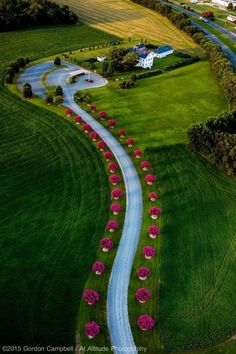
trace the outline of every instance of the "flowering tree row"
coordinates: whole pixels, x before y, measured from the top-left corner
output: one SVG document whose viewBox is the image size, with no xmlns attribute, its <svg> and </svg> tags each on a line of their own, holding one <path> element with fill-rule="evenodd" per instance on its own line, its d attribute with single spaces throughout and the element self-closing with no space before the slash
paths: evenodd
<svg viewBox="0 0 236 354">
<path fill-rule="evenodd" d="M 109 178 L 110 184 L 114 187 L 111 191 L 111 198 L 112 202 L 110 207 L 110 211 L 114 217 L 118 216 L 122 212 L 122 207 L 120 201 L 124 195 L 123 191 L 116 186 L 121 182 L 121 177 L 118 173 L 118 164 L 114 160 L 114 155 L 108 148 L 106 142 L 102 140 L 98 133 L 92 129 L 90 125 L 84 122 L 81 116 L 75 114 L 72 110 L 68 108 L 65 113 L 68 118 L 73 118 L 76 124 L 81 126 L 82 130 L 87 134 L 88 134 L 92 141 L 95 142 L 98 150 L 103 153 L 103 157 L 107 163 L 107 167 L 110 174 Z M 90 306 L 96 306 L 96 303 L 100 301 L 100 296 L 99 292 L 93 289 L 85 289 L 83 295 L 83 299 L 86 304 Z M 85 324 L 84 331 L 86 336 L 91 339 L 97 336 L 100 332 L 100 325 L 94 321 L 92 321 Z M 100 250 L 105 253 L 110 251 L 113 247 L 113 242 L 111 238 L 106 236 L 100 240 Z M 92 264 L 92 270 L 95 276 L 102 276 L 106 269 L 105 264 L 99 260 L 98 260 Z M 105 230 L 110 233 L 116 232 L 119 228 L 119 223 L 113 218 L 107 222 Z M 108 119 L 108 127 L 112 129 L 116 126 L 116 119 Z M 99 117 L 102 121 L 108 118 L 106 112 L 99 112 Z M 94 104 L 90 106 L 90 110 L 95 113 L 96 107 Z M 125 132 L 120 130 L 120 137 L 125 136 Z"/>
</svg>

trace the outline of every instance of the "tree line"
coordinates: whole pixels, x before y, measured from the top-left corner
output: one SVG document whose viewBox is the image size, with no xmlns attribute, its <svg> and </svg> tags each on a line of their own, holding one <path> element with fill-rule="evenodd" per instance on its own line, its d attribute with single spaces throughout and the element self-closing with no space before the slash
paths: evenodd
<svg viewBox="0 0 236 354">
<path fill-rule="evenodd" d="M 235 70 L 232 65 L 229 59 L 225 55 L 220 46 L 217 45 L 208 39 L 205 34 L 196 27 L 192 25 L 190 19 L 186 14 L 173 10 L 169 4 L 161 3 L 155 0 L 130 0 L 133 2 L 142 6 L 146 7 L 159 13 L 166 17 L 179 29 L 184 31 L 193 38 L 196 43 L 201 46 L 206 53 L 210 61 L 213 70 L 223 89 L 225 95 L 230 105 L 231 109 L 236 109 L 236 79 Z"/>
<path fill-rule="evenodd" d="M 224 112 L 215 117 L 211 117 L 207 119 L 206 123 L 195 124 L 187 130 L 188 140 L 188 145 L 193 151 L 198 153 L 215 165 L 224 171 L 227 175 L 234 176 L 236 175 L 236 110 L 229 112 Z"/>
<path fill-rule="evenodd" d="M 43 25 L 60 24 L 72 24 L 77 22 L 78 18 L 76 14 L 70 10 L 70 8 L 66 5 L 61 6 L 52 1 L 46 0 L 0 0 L 0 31 L 6 31 L 18 29 L 27 27 Z"/>
</svg>

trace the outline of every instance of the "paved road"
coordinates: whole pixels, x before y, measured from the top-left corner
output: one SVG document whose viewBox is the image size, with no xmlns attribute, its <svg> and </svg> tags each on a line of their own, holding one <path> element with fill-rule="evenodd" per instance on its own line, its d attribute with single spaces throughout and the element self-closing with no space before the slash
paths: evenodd
<svg viewBox="0 0 236 354">
<path fill-rule="evenodd" d="M 208 21 L 208 25 L 216 29 L 224 34 L 229 37 L 232 41 L 236 42 L 236 34 L 228 30 L 216 23 L 212 21 Z M 184 7 L 179 6 L 175 4 L 166 3 L 173 7 L 175 9 L 184 13 L 188 14 L 188 15 L 199 19 L 200 15 L 196 13 L 183 8 Z M 163 2 L 165 2 L 164 0 Z"/>
<path fill-rule="evenodd" d="M 66 80 L 71 69 L 71 65 L 68 64 L 69 70 L 64 68 L 57 71 L 59 74 L 55 76 L 55 84 L 62 86 L 65 96 L 65 105 L 69 107 L 80 116 L 95 130 L 108 145 L 114 154 L 120 166 L 124 178 L 126 193 L 126 213 L 121 237 L 111 274 L 108 287 L 107 306 L 107 319 L 112 346 L 119 348 L 125 347 L 123 350 L 113 348 L 115 353 L 137 353 L 129 322 L 127 300 L 130 275 L 139 240 L 140 233 L 142 222 L 142 214 L 143 210 L 141 185 L 136 171 L 131 160 L 119 142 L 114 138 L 110 132 L 83 110 L 75 103 L 72 94 L 78 90 L 80 83 L 72 85 L 66 85 Z M 42 97 L 45 90 L 39 88 L 40 84 L 40 76 L 46 71 L 50 70 L 51 64 L 47 62 L 27 69 L 23 75 L 19 78 L 19 86 L 27 82 L 32 83 L 32 88 L 34 93 L 38 92 Z M 78 67 L 74 66 L 74 70 L 78 70 Z M 127 352 L 127 348 L 131 348 Z"/>
</svg>

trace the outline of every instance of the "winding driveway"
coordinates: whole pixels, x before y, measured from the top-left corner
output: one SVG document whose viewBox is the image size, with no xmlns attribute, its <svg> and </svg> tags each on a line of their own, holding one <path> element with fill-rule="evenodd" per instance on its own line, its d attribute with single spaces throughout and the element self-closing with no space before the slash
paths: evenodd
<svg viewBox="0 0 236 354">
<path fill-rule="evenodd" d="M 48 74 L 47 79 L 50 83 L 62 86 L 65 97 L 64 104 L 70 108 L 77 114 L 82 116 L 83 120 L 91 126 L 107 144 L 115 156 L 121 168 L 125 184 L 126 194 L 126 213 L 120 242 L 117 251 L 111 274 L 108 287 L 107 306 L 107 318 L 110 335 L 114 353 L 124 353 L 128 352 L 137 353 L 129 322 L 128 311 L 128 290 L 130 275 L 139 240 L 142 221 L 143 206 L 141 185 L 136 171 L 130 158 L 119 142 L 114 138 L 112 134 L 86 112 L 79 107 L 74 101 L 73 94 L 81 88 L 81 81 L 72 85 L 67 85 L 66 80 L 73 70 L 77 71 L 80 67 L 64 62 L 62 63 L 68 67 L 59 69 Z M 44 72 L 51 70 L 54 66 L 52 62 L 46 62 L 29 68 L 19 77 L 18 84 L 20 87 L 27 82 L 31 84 L 33 93 L 42 97 L 45 95 L 40 79 Z M 92 74 L 97 76 L 97 84 L 101 86 L 107 83 L 105 81 L 100 81 L 98 75 Z"/>
</svg>

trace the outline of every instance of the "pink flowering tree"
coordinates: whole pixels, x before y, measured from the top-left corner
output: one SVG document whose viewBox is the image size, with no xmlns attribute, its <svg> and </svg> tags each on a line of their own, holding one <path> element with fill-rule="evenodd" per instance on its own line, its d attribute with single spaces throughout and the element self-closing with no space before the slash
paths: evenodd
<svg viewBox="0 0 236 354">
<path fill-rule="evenodd" d="M 118 222 L 113 220 L 112 220 L 108 221 L 108 222 L 106 226 L 106 229 L 110 231 L 108 232 L 113 232 L 117 230 L 119 226 Z"/>
<path fill-rule="evenodd" d="M 100 140 L 97 144 L 98 149 L 102 152 L 104 151 L 107 146 L 108 145 L 104 142 L 106 141 Z"/>
<path fill-rule="evenodd" d="M 107 151 L 106 153 L 105 151 L 103 155 L 107 162 L 111 160 L 113 157 L 113 153 L 111 151 Z"/>
<path fill-rule="evenodd" d="M 115 162 L 112 162 L 108 163 L 108 169 L 110 173 L 114 173 L 117 169 L 117 164 Z"/>
<path fill-rule="evenodd" d="M 146 260 L 147 259 L 151 259 L 156 253 L 156 249 L 154 247 L 150 246 L 145 246 L 143 249 L 143 254 Z"/>
<path fill-rule="evenodd" d="M 120 138 L 124 138 L 125 136 L 125 130 L 124 129 L 120 129 L 118 133 L 119 133 Z"/>
<path fill-rule="evenodd" d="M 149 199 L 152 201 L 156 201 L 157 197 L 158 199 L 158 194 L 154 192 L 150 192 L 148 195 Z"/>
<path fill-rule="evenodd" d="M 121 211 L 121 205 L 116 203 L 115 203 L 111 205 L 110 209 L 114 215 L 118 215 Z"/>
<path fill-rule="evenodd" d="M 91 111 L 94 112 L 95 112 L 97 108 L 95 104 L 91 104 L 90 107 Z"/>
<path fill-rule="evenodd" d="M 100 111 L 98 114 L 99 119 L 101 120 L 105 120 L 107 117 L 107 113 L 104 111 Z"/>
<path fill-rule="evenodd" d="M 88 290 L 84 291 L 83 296 L 84 300 L 88 305 L 92 305 L 98 301 L 99 299 L 99 294 L 95 291 L 92 289 L 86 289 Z"/>
<path fill-rule="evenodd" d="M 151 165 L 150 162 L 144 160 L 144 162 L 143 160 L 140 164 L 140 168 L 141 167 L 143 171 L 148 171 L 146 170 L 150 169 Z"/>
<path fill-rule="evenodd" d="M 130 148 L 134 146 L 135 140 L 132 138 L 128 138 L 127 141 L 127 146 Z"/>
<path fill-rule="evenodd" d="M 148 185 L 152 185 L 155 181 L 156 179 L 154 175 L 150 174 L 149 174 L 145 176 L 145 180 Z"/>
<path fill-rule="evenodd" d="M 90 138 L 94 141 L 98 141 L 97 140 L 99 137 L 98 133 L 94 131 L 93 130 L 90 134 Z"/>
<path fill-rule="evenodd" d="M 112 189 L 111 195 L 112 199 L 117 200 L 118 200 L 123 196 L 123 192 L 119 189 L 118 188 L 113 190 Z"/>
<path fill-rule="evenodd" d="M 139 316 L 137 322 L 137 324 L 140 330 L 145 331 L 149 330 L 155 326 L 155 322 L 153 318 L 150 316 L 146 314 Z"/>
<path fill-rule="evenodd" d="M 88 124 L 84 124 L 83 127 L 84 132 L 86 133 L 90 133 L 92 130 L 91 126 Z"/>
<path fill-rule="evenodd" d="M 142 154 L 142 151 L 139 149 L 135 149 L 137 150 L 133 150 L 135 151 L 133 152 L 135 157 L 138 158 L 140 158 Z"/>
<path fill-rule="evenodd" d="M 151 291 L 149 289 L 143 288 L 139 288 L 136 292 L 136 298 L 139 303 L 143 303 L 147 302 L 150 298 L 151 294 Z"/>
<path fill-rule="evenodd" d="M 90 322 L 86 323 L 85 328 L 85 333 L 87 337 L 91 339 L 98 335 L 100 332 L 100 327 L 97 323 L 93 321 L 94 322 Z"/>
<path fill-rule="evenodd" d="M 141 267 L 137 270 L 138 278 L 141 280 L 145 280 L 150 277 L 151 273 L 151 272 L 150 268 L 146 267 Z"/>
<path fill-rule="evenodd" d="M 115 119 L 111 119 L 109 120 L 108 121 L 108 127 L 110 128 L 114 128 L 115 127 L 117 122 L 116 121 Z"/>
<path fill-rule="evenodd" d="M 117 185 L 120 181 L 120 177 L 118 175 L 112 174 L 109 178 L 110 181 L 112 185 Z"/>
<path fill-rule="evenodd" d="M 153 207 L 149 209 L 149 214 L 150 214 L 152 219 L 157 219 L 157 218 L 161 213 L 161 209 L 156 207 Z"/>
<path fill-rule="evenodd" d="M 92 266 L 92 270 L 94 271 L 96 275 L 102 275 L 100 274 L 104 273 L 105 269 L 104 263 L 99 261 L 96 261 Z"/>
<path fill-rule="evenodd" d="M 151 225 L 148 229 L 149 237 L 155 239 L 160 232 L 160 230 L 157 226 L 153 225 Z"/>
<path fill-rule="evenodd" d="M 113 245 L 111 239 L 107 237 L 106 237 L 102 239 L 100 243 L 101 248 L 103 252 L 107 252 L 111 249 Z"/>
<path fill-rule="evenodd" d="M 65 114 L 68 116 L 66 117 L 70 117 L 73 113 L 73 110 L 69 108 L 67 110 L 66 108 Z"/>
<path fill-rule="evenodd" d="M 80 124 L 82 121 L 82 117 L 77 115 L 77 117 L 76 115 L 74 119 L 76 123 L 76 124 Z"/>
</svg>

